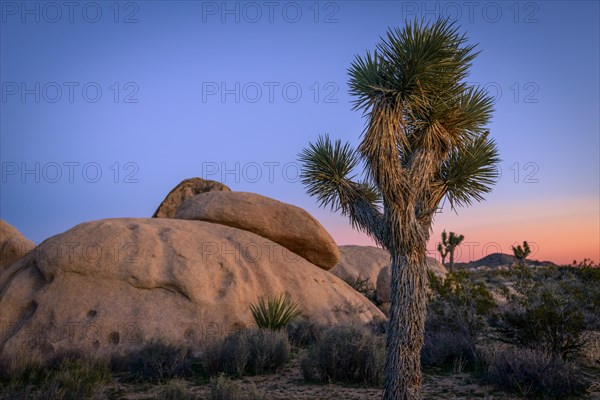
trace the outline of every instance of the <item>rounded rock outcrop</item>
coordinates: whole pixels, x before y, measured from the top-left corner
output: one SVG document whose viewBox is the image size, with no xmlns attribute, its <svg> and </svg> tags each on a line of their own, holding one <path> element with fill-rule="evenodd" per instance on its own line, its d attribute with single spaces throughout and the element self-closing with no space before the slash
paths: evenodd
<svg viewBox="0 0 600 400">
<path fill-rule="evenodd" d="M 321 224 L 307 212 L 301 208 L 253 193 L 243 192 L 222 192 L 202 193 L 183 202 L 176 212 L 176 218 L 180 219 L 205 221 L 224 225 L 252 232 L 273 241 L 295 253 L 321 268 L 328 270 L 335 266 L 339 259 L 340 254 L 337 246 L 333 239 Z"/>
<path fill-rule="evenodd" d="M 369 279 L 369 283 L 375 287 L 380 270 L 386 265 L 390 264 L 390 254 L 384 249 L 372 246 L 348 245 L 339 246 L 340 255 L 340 259 L 336 266 L 329 271 L 346 282 L 354 281 L 360 277 L 362 279 Z"/>
<path fill-rule="evenodd" d="M 363 323 L 386 318 L 375 306 L 341 280 L 271 240 L 244 230 L 208 222 L 149 218 L 145 219 L 111 219 L 83 223 L 40 244 L 36 249 L 0 273 L 0 308 L 3 314 L 0 329 L 0 355 L 17 355 L 23 351 L 40 353 L 46 356 L 61 350 L 80 350 L 87 354 L 104 355 L 137 348 L 156 339 L 197 348 L 207 341 L 253 323 L 249 305 L 269 294 L 287 293 L 298 303 L 304 315 L 317 322 L 332 324 L 348 322 Z"/>
</svg>

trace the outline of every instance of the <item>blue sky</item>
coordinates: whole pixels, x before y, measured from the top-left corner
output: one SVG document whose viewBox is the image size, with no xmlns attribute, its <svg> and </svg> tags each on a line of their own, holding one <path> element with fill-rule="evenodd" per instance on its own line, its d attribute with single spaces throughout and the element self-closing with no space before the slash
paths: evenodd
<svg viewBox="0 0 600 400">
<path fill-rule="evenodd" d="M 198 176 L 223 181 L 234 190 L 255 192 L 303 207 L 320 219 L 340 244 L 369 242 L 367 238 L 352 231 L 344 218 L 317 207 L 298 181 L 297 153 L 323 132 L 357 145 L 365 122 L 359 112 L 352 111 L 346 72 L 355 56 L 372 49 L 388 27 L 403 26 L 405 19 L 447 17 L 454 19 L 483 52 L 475 61 L 469 81 L 485 86 L 498 98 L 490 130 L 500 147 L 502 176 L 488 200 L 456 214 L 446 209 L 435 221 L 433 238 L 443 229 L 460 232 L 482 248 L 491 241 L 508 253 L 512 242 L 527 240 L 538 244 L 537 256 L 562 262 L 587 257 L 600 261 L 600 121 L 599 3 L 595 1 L 419 2 L 372 1 L 306 2 L 214 2 L 188 1 L 82 2 L 68 7 L 62 2 L 1 2 L 0 38 L 0 149 L 1 171 L 0 216 L 37 243 L 84 221 L 115 217 L 149 217 L 171 188 L 184 178 Z M 464 259 L 481 257 L 477 251 Z"/>
</svg>

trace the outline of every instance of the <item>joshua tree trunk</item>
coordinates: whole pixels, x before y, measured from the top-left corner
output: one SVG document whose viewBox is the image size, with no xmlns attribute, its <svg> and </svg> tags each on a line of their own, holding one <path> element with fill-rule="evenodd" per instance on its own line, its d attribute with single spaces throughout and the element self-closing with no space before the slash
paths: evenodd
<svg viewBox="0 0 600 400">
<path fill-rule="evenodd" d="M 449 255 L 449 271 L 453 271 L 454 263 L 454 251 L 452 250 Z"/>
<path fill-rule="evenodd" d="M 388 350 L 386 358 L 384 400 L 413 400 L 421 398 L 420 389 L 422 377 L 420 359 L 420 354 L 423 343 L 424 328 L 426 313 L 426 243 L 416 243 L 407 250 L 401 252 L 392 257 L 391 267 L 392 271 L 391 288 L 392 298 L 387 345 Z"/>
</svg>

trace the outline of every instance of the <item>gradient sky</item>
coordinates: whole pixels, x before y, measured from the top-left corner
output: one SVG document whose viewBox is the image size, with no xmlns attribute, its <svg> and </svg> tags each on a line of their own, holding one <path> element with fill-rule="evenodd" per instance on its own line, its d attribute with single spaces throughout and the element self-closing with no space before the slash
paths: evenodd
<svg viewBox="0 0 600 400">
<path fill-rule="evenodd" d="M 357 145 L 365 122 L 360 113 L 351 110 L 346 71 L 355 56 L 373 48 L 388 27 L 402 26 L 407 19 L 447 17 L 456 21 L 482 52 L 474 64 L 469 81 L 486 86 L 496 97 L 496 109 L 490 129 L 501 150 L 501 178 L 486 201 L 454 212 L 445 207 L 435 220 L 433 239 L 445 228 L 466 235 L 457 258 L 464 262 L 497 251 L 511 253 L 510 245 L 527 240 L 534 245 L 532 258 L 567 263 L 587 257 L 600 262 L 600 121 L 599 3 L 595 1 L 471 2 L 344 1 L 332 2 L 209 2 L 191 1 L 77 2 L 76 6 L 57 2 L 25 2 L 1 1 L 0 52 L 0 158 L 2 163 L 0 216 L 37 243 L 84 221 L 116 217 L 149 217 L 172 187 L 185 178 L 197 176 L 223 181 L 234 190 L 255 192 L 305 208 L 324 224 L 339 244 L 371 244 L 369 238 L 352 230 L 343 217 L 317 207 L 314 199 L 308 197 L 298 179 L 297 153 L 322 132 Z M 434 255 L 435 241 L 428 246 Z"/>
</svg>

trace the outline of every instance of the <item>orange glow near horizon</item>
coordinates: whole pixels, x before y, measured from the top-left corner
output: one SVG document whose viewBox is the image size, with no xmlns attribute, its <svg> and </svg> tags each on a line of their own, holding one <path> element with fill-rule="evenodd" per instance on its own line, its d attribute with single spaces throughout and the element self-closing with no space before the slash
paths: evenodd
<svg viewBox="0 0 600 400">
<path fill-rule="evenodd" d="M 439 259 L 439 254 L 436 249 L 442 230 L 451 231 L 464 235 L 465 239 L 455 254 L 455 262 L 466 262 L 479 259 L 489 254 L 497 252 L 512 254 L 511 246 L 528 241 L 533 253 L 528 257 L 533 260 L 550 261 L 562 265 L 589 258 L 596 263 L 600 263 L 600 212 L 598 198 L 591 197 L 582 199 L 557 199 L 546 202 L 542 205 L 536 202 L 513 202 L 509 203 L 489 202 L 475 205 L 471 208 L 459 209 L 457 214 L 447 208 L 436 217 L 430 242 L 427 247 L 429 255 Z M 328 228 L 340 246 L 346 244 L 374 245 L 373 241 L 364 234 L 339 225 Z"/>
</svg>

